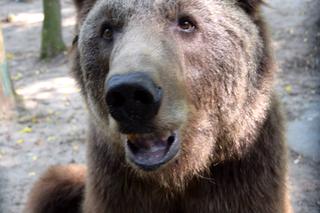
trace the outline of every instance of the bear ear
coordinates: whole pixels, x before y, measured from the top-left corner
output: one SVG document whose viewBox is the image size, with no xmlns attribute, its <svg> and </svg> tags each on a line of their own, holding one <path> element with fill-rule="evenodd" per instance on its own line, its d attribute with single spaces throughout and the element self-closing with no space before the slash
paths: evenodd
<svg viewBox="0 0 320 213">
<path fill-rule="evenodd" d="M 77 11 L 78 13 L 83 10 L 83 9 L 93 5 L 96 1 L 97 0 L 73 0 L 74 3 Z"/>
<path fill-rule="evenodd" d="M 78 12 L 79 11 L 80 11 L 83 6 L 83 3 L 87 0 L 73 0 L 75 6 Z"/>
<path fill-rule="evenodd" d="M 77 25 L 76 29 L 78 29 L 79 25 L 81 25 L 81 24 L 93 6 L 97 0 L 73 0 L 74 4 L 76 8 L 77 18 Z"/>
<path fill-rule="evenodd" d="M 248 13 L 251 14 L 255 12 L 259 7 L 263 2 L 264 4 L 264 0 L 238 0 L 238 4 Z"/>
</svg>

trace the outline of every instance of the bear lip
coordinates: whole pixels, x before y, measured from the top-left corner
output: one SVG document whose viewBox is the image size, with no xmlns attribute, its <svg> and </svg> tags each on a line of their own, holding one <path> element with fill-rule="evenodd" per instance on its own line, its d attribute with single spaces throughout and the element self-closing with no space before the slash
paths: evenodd
<svg viewBox="0 0 320 213">
<path fill-rule="evenodd" d="M 127 135 L 126 148 L 127 156 L 130 161 L 141 169 L 145 171 L 152 171 L 157 169 L 161 166 L 165 164 L 172 159 L 177 155 L 180 147 L 180 142 L 178 136 L 176 132 L 171 132 L 165 136 L 155 136 L 151 134 L 143 135 Z"/>
</svg>

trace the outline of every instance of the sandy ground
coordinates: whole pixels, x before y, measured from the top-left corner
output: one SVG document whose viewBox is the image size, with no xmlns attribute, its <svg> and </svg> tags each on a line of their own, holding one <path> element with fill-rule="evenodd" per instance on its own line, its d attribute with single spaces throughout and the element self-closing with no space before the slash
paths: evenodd
<svg viewBox="0 0 320 213">
<path fill-rule="evenodd" d="M 53 164 L 74 162 L 81 163 L 85 162 L 85 146 L 86 110 L 78 93 L 78 89 L 68 73 L 69 68 L 67 57 L 61 56 L 49 62 L 42 62 L 38 60 L 40 45 L 41 22 L 43 18 L 40 0 L 35 0 L 31 3 L 18 3 L 13 0 L 0 0 L 0 20 L 6 20 L 9 14 L 11 22 L 2 21 L 7 50 L 7 56 L 10 69 L 18 94 L 23 98 L 26 110 L 20 110 L 16 118 L 9 121 L 0 121 L 0 212 L 7 213 L 14 213 L 21 212 L 31 185 L 48 166 Z M 289 162 L 290 188 L 293 206 L 296 213 L 320 213 L 320 160 L 319 156 L 320 106 L 320 0 L 268 0 L 269 6 L 262 9 L 270 25 L 280 72 L 276 88 L 282 99 L 288 119 L 288 135 L 290 150 Z M 70 45 L 73 36 L 74 20 L 74 10 L 70 0 L 63 0 L 63 33 L 66 44 Z"/>
</svg>

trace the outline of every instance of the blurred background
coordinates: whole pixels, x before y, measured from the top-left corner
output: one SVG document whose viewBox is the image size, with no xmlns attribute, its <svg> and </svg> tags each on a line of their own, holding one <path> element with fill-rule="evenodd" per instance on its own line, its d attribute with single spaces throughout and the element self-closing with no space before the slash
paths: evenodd
<svg viewBox="0 0 320 213">
<path fill-rule="evenodd" d="M 58 0 L 47 0 L 48 15 L 52 21 L 44 21 L 43 4 L 42 0 L 0 0 L 0 20 L 4 41 L 2 43 L 0 34 L 0 175 L 0 213 L 20 213 L 26 200 L 26 196 L 32 184 L 49 165 L 60 163 L 62 164 L 72 162 L 85 163 L 85 145 L 86 111 L 79 94 L 79 90 L 69 73 L 68 50 L 71 46 L 74 35 L 75 21 L 75 11 L 71 0 L 61 0 L 61 39 L 50 31 L 51 28 L 59 29 L 60 22 L 59 18 L 59 7 L 53 3 Z M 288 122 L 287 129 L 287 136 L 289 148 L 289 185 L 293 207 L 296 213 L 320 213 L 320 0 L 266 0 L 267 5 L 263 7 L 263 13 L 269 25 L 279 69 L 278 78 L 275 87 L 283 103 Z M 52 49 L 49 44 L 55 44 L 56 49 Z M 45 30 L 41 31 L 44 23 Z"/>
</svg>

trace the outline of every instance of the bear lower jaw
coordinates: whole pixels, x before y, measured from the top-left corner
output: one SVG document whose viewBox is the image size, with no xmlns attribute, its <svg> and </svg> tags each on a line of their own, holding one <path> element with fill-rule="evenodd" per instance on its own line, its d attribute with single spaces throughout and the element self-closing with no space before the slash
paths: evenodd
<svg viewBox="0 0 320 213">
<path fill-rule="evenodd" d="M 159 136 L 151 134 L 137 135 L 138 134 L 132 135 L 127 135 L 127 139 L 125 145 L 126 152 L 126 156 L 128 161 L 136 166 L 140 169 L 144 171 L 153 171 L 164 165 L 177 156 L 180 149 L 180 141 L 178 135 L 176 131 L 165 134 L 164 136 Z"/>
</svg>

